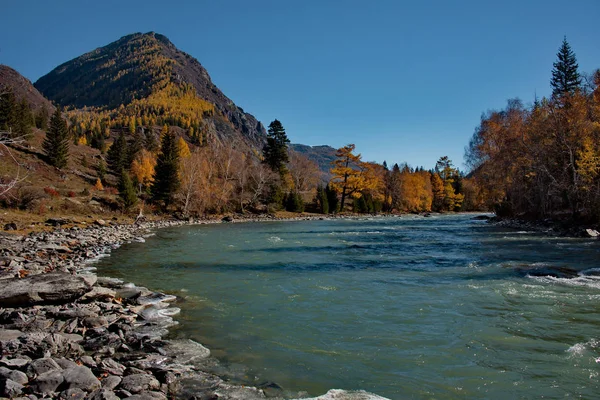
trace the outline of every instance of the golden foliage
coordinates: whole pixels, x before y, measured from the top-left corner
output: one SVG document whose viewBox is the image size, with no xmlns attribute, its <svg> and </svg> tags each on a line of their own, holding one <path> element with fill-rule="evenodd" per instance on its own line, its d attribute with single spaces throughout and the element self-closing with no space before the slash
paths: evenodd
<svg viewBox="0 0 600 400">
<path fill-rule="evenodd" d="M 136 181 L 145 187 L 148 187 L 153 181 L 154 172 L 156 164 L 156 160 L 153 154 L 146 150 L 142 150 L 133 161 L 131 167 L 131 172 Z"/>
</svg>

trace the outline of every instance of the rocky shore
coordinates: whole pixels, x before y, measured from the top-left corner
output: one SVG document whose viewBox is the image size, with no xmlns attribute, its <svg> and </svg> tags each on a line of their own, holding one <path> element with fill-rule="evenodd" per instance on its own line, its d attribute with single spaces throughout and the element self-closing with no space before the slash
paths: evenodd
<svg viewBox="0 0 600 400">
<path fill-rule="evenodd" d="M 191 361 L 209 357 L 209 350 L 194 342 L 183 345 L 163 339 L 179 309 L 170 305 L 177 297 L 155 292 L 112 278 L 96 276 L 89 262 L 126 242 L 141 241 L 154 230 L 193 222 L 171 221 L 151 222 L 128 225 L 115 225 L 99 220 L 91 227 L 62 229 L 59 221 L 49 221 L 58 226 L 54 231 L 23 236 L 0 233 L 0 397 L 30 399 L 49 398 L 72 399 L 161 399 L 181 397 L 180 383 L 183 378 L 193 381 L 193 394 L 188 393 L 185 398 L 208 399 L 248 399 L 265 397 L 265 389 L 230 385 L 217 377 L 198 370 Z M 222 222 L 214 221 L 195 221 L 201 223 Z M 225 219 L 233 223 L 237 219 Z M 257 220 L 274 218 L 251 218 Z"/>
</svg>

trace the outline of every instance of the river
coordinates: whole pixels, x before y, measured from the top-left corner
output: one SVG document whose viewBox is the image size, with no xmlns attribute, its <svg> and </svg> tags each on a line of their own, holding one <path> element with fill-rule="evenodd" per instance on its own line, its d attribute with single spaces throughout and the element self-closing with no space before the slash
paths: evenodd
<svg viewBox="0 0 600 400">
<path fill-rule="evenodd" d="M 519 398 L 600 397 L 600 240 L 557 237 L 503 228 L 472 219 L 472 214 L 388 217 L 308 221 L 199 225 L 160 230 L 145 242 L 125 245 L 97 263 L 98 272 L 179 296 L 179 325 L 172 330 L 172 337 L 193 339 L 210 348 L 216 361 L 206 367 L 232 381 L 253 385 L 271 381 L 282 387 L 286 396 L 319 395 L 332 388 L 367 391 L 390 399 Z"/>
</svg>

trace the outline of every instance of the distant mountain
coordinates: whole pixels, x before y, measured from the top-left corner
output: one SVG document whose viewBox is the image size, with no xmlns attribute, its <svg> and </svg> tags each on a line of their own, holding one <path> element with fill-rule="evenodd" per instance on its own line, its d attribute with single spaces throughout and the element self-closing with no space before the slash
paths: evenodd
<svg viewBox="0 0 600 400">
<path fill-rule="evenodd" d="M 32 84 L 28 79 L 12 68 L 5 65 L 0 65 L 0 94 L 4 88 L 11 89 L 17 99 L 26 99 L 33 111 L 38 111 L 45 105 L 49 113 L 54 112 L 55 108 L 50 101 L 43 96 Z"/>
<path fill-rule="evenodd" d="M 267 138 L 264 126 L 253 116 L 237 106 L 214 85 L 206 69 L 193 57 L 177 49 L 165 36 L 151 32 L 145 34 L 135 33 L 62 64 L 36 82 L 34 86 L 50 99 L 61 105 L 78 108 L 91 107 L 103 110 L 116 110 L 131 106 L 124 114 L 132 115 L 132 110 L 140 117 L 161 118 L 185 129 L 192 127 L 192 131 L 210 130 L 222 138 L 234 139 L 238 137 L 254 147 L 259 149 Z"/>
<path fill-rule="evenodd" d="M 336 157 L 336 149 L 327 145 L 311 146 L 300 144 L 290 144 L 290 149 L 304 155 L 318 164 L 319 168 L 324 174 L 324 178 L 327 182 L 332 175 L 328 171 L 332 168 L 331 163 Z"/>
</svg>

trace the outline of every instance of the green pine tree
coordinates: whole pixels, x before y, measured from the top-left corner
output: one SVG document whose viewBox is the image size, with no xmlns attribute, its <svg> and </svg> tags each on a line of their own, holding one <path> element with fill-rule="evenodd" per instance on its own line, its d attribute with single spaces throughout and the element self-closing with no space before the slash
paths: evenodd
<svg viewBox="0 0 600 400">
<path fill-rule="evenodd" d="M 69 140 L 66 122 L 62 117 L 60 107 L 57 108 L 50 121 L 50 125 L 42 146 L 50 164 L 58 168 L 63 168 L 67 166 L 69 155 Z"/>
<path fill-rule="evenodd" d="M 45 131 L 48 129 L 49 113 L 47 108 L 45 104 L 44 104 L 37 114 L 35 116 L 35 124 L 37 128 L 42 130 Z"/>
<path fill-rule="evenodd" d="M 147 150 L 151 152 L 155 152 L 158 151 L 158 143 L 156 139 L 156 137 L 153 131 L 152 127 L 148 127 L 147 131 L 145 134 L 145 141 L 144 145 Z"/>
<path fill-rule="evenodd" d="M 16 110 L 16 120 L 15 131 L 18 136 L 22 136 L 26 137 L 30 135 L 32 131 L 33 122 L 33 118 L 31 110 L 28 103 L 26 99 L 22 99 L 17 105 Z"/>
<path fill-rule="evenodd" d="M 106 164 L 102 158 L 101 158 L 97 166 L 97 172 L 98 178 L 102 181 L 104 181 L 105 176 L 107 172 L 107 169 Z"/>
<path fill-rule="evenodd" d="M 286 165 L 289 161 L 288 154 L 288 144 L 290 142 L 280 121 L 274 120 L 269 126 L 267 137 L 267 142 L 263 149 L 264 163 L 268 165 L 274 172 L 278 172 L 282 177 L 287 171 Z"/>
<path fill-rule="evenodd" d="M 320 184 L 317 188 L 316 201 L 319 211 L 324 214 L 328 214 L 329 212 L 329 204 L 326 189 L 322 186 Z"/>
<path fill-rule="evenodd" d="M 301 197 L 298 192 L 294 191 L 290 191 L 286 197 L 286 211 L 294 212 L 298 212 L 300 213 L 304 211 L 304 203 Z"/>
<path fill-rule="evenodd" d="M 0 131 L 15 131 L 15 127 L 17 119 L 17 103 L 14 94 L 12 90 L 8 90 L 0 95 Z"/>
<path fill-rule="evenodd" d="M 163 204 L 165 209 L 172 203 L 174 196 L 180 185 L 179 172 L 179 150 L 175 134 L 171 132 L 164 133 L 161 145 L 161 150 L 158 156 L 155 169 L 154 180 L 151 189 L 151 195 L 154 202 Z"/>
<path fill-rule="evenodd" d="M 114 142 L 109 149 L 107 154 L 107 158 L 108 166 L 111 172 L 117 176 L 120 176 L 121 170 L 129 168 L 128 161 L 127 144 L 124 133 L 123 134 L 122 130 L 118 137 Z"/>
<path fill-rule="evenodd" d="M 578 72 L 578 66 L 576 57 L 565 37 L 557 55 L 557 60 L 553 65 L 551 84 L 553 89 L 552 96 L 555 98 L 559 98 L 567 94 L 572 94 L 581 86 L 581 78 Z"/>
<path fill-rule="evenodd" d="M 339 208 L 339 202 L 337 194 L 335 190 L 331 188 L 329 184 L 325 187 L 325 192 L 327 199 L 327 200 L 329 207 L 329 211 L 333 213 L 337 213 Z"/>
<path fill-rule="evenodd" d="M 135 131 L 133 139 L 128 148 L 128 165 L 130 165 L 138 154 L 140 152 L 144 149 L 145 136 L 143 133 L 142 128 L 140 128 Z"/>
<path fill-rule="evenodd" d="M 128 173 L 125 169 L 122 169 L 120 176 L 118 187 L 119 192 L 119 196 L 121 200 L 124 209 L 128 210 L 137 204 L 137 198 L 134 187 Z"/>
</svg>

